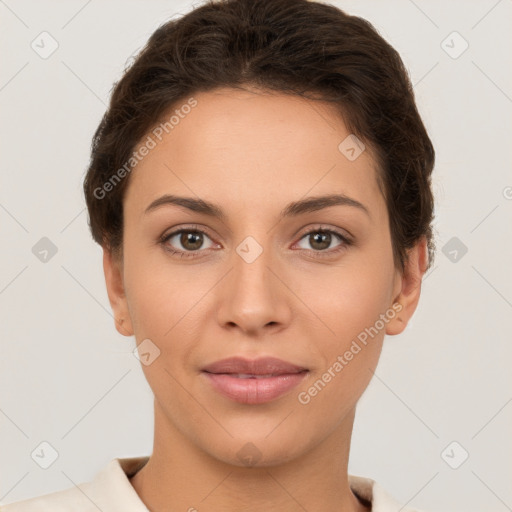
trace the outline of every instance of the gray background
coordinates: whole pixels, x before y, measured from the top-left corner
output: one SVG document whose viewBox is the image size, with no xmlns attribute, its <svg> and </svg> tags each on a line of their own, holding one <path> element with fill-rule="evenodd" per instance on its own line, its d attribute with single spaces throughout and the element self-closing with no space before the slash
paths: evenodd
<svg viewBox="0 0 512 512">
<path fill-rule="evenodd" d="M 112 458 L 151 454 L 153 427 L 151 391 L 132 352 L 136 342 L 116 332 L 104 284 L 100 247 L 93 243 L 88 231 L 81 182 L 88 160 L 90 139 L 104 111 L 113 82 L 120 77 L 127 60 L 165 19 L 192 9 L 187 1 L 0 1 L 0 109 L 1 178 L 0 197 L 1 274 L 0 439 L 0 504 L 63 489 L 89 479 Z M 430 511 L 512 511 L 512 346 L 511 342 L 512 284 L 512 175 L 511 170 L 512 78 L 510 52 L 512 45 L 512 1 L 351 1 L 332 2 L 339 7 L 369 20 L 400 53 L 411 75 L 419 108 L 437 152 L 435 174 L 437 259 L 425 279 L 419 307 L 405 334 L 387 338 L 376 375 L 358 405 L 349 472 L 374 478 L 402 503 Z M 58 452 L 58 458 L 47 470 L 40 467 L 30 455 L 46 441 Z M 46 30 L 58 43 L 58 49 L 45 60 L 31 48 L 32 41 L 49 50 L 50 39 L 42 43 L 39 34 Z M 33 247 L 45 236 L 58 248 L 41 261 Z M 463 43 L 454 30 L 470 45 L 461 55 Z"/>
</svg>

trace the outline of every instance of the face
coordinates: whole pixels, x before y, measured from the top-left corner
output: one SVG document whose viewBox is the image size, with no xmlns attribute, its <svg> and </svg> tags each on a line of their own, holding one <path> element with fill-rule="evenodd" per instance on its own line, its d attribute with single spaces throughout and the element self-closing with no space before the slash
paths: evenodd
<svg viewBox="0 0 512 512">
<path fill-rule="evenodd" d="M 117 263 L 106 251 L 104 261 L 108 292 L 116 317 L 124 320 L 118 330 L 142 343 L 149 363 L 141 366 L 154 394 L 158 420 L 155 431 L 175 433 L 218 460 L 242 466 L 245 452 L 262 465 L 293 459 L 321 445 L 346 426 L 354 407 L 370 380 L 380 354 L 384 335 L 400 333 L 415 309 L 419 292 L 417 279 L 423 264 L 424 244 L 412 252 L 407 274 L 395 270 L 386 204 L 378 186 L 374 161 L 368 147 L 357 158 L 338 147 L 350 135 L 341 119 L 328 105 L 288 95 L 238 91 L 227 88 L 194 95 L 197 104 L 160 138 L 132 172 L 124 200 L 123 260 Z M 209 374 L 204 368 L 232 356 L 249 362 L 272 356 L 290 365 L 260 366 L 258 371 L 274 377 L 244 378 L 239 374 L 257 372 L 257 367 L 221 366 Z M 311 201 L 324 196 L 339 196 L 336 200 Z M 161 197 L 188 198 L 189 202 L 165 200 Z"/>
</svg>

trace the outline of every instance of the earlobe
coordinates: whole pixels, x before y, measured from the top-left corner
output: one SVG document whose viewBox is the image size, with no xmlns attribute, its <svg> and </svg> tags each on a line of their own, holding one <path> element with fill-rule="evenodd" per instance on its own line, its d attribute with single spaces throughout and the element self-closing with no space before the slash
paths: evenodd
<svg viewBox="0 0 512 512">
<path fill-rule="evenodd" d="M 111 251 L 104 247 L 103 250 L 103 267 L 108 297 L 114 316 L 115 326 L 118 332 L 125 336 L 133 336 L 133 328 L 128 308 L 127 300 L 125 291 L 122 264 L 122 261 L 116 258 Z"/>
<path fill-rule="evenodd" d="M 396 315 L 387 325 L 386 330 L 386 334 L 391 335 L 396 335 L 403 332 L 415 311 L 419 301 L 421 290 L 422 279 L 427 267 L 428 261 L 427 241 L 425 237 L 422 237 L 415 246 L 408 251 L 408 256 L 403 273 L 397 277 L 397 282 L 399 291 L 394 298 L 393 304 Z M 400 304 L 400 308 L 395 304 Z"/>
</svg>

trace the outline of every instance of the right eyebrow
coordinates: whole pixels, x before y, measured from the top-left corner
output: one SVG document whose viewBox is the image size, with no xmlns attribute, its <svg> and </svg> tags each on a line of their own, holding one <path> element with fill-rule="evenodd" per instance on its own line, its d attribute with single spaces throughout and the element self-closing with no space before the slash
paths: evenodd
<svg viewBox="0 0 512 512">
<path fill-rule="evenodd" d="M 153 201 L 145 210 L 144 215 L 164 205 L 177 205 L 188 209 L 192 211 L 218 218 L 222 220 L 226 220 L 226 216 L 221 208 L 209 202 L 199 199 L 166 194 Z"/>
</svg>

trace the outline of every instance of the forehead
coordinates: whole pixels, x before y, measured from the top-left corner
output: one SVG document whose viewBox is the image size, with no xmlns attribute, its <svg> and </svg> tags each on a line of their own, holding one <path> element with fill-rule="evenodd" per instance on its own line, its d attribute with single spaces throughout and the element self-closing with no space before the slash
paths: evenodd
<svg viewBox="0 0 512 512">
<path fill-rule="evenodd" d="M 382 211 L 383 201 L 376 180 L 376 166 L 368 146 L 354 159 L 349 159 L 343 151 L 353 140 L 340 115 L 328 104 L 281 93 L 265 93 L 224 88 L 193 95 L 195 107 L 181 109 L 178 103 L 162 119 L 168 121 L 175 112 L 172 124 L 168 123 L 166 129 L 148 132 L 155 144 L 133 170 L 124 202 L 136 203 L 142 209 L 160 195 L 167 193 L 195 196 L 205 200 L 229 202 L 237 210 L 252 206 L 260 208 L 268 204 L 280 207 L 285 203 L 310 195 L 343 193 L 368 204 L 369 208 Z"/>
</svg>

